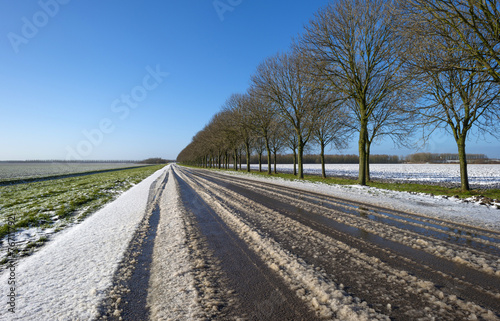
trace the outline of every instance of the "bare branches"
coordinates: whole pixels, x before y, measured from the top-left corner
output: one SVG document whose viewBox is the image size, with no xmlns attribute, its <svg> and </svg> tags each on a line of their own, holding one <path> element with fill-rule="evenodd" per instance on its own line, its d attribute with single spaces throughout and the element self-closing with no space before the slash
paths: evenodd
<svg viewBox="0 0 500 321">
<path fill-rule="evenodd" d="M 300 42 L 301 48 L 308 60 L 314 67 L 319 78 L 327 84 L 332 91 L 338 93 L 343 101 L 351 108 L 352 118 L 358 120 L 356 129 L 359 133 L 360 172 L 359 177 L 360 184 L 365 185 L 367 180 L 366 167 L 369 151 L 368 140 L 368 123 L 375 120 L 379 123 L 372 128 L 380 127 L 386 124 L 382 110 L 389 114 L 392 110 L 380 106 L 386 106 L 389 98 L 397 91 L 405 87 L 409 82 L 407 77 L 402 72 L 403 62 L 395 49 L 401 45 L 401 37 L 392 29 L 395 22 L 392 8 L 389 1 L 375 0 L 339 0 L 317 13 L 314 20 L 310 24 Z"/>
<path fill-rule="evenodd" d="M 298 177 L 303 179 L 303 164 L 302 160 L 304 147 L 309 140 L 313 131 L 315 121 L 320 114 L 322 106 L 321 89 L 308 72 L 308 66 L 302 58 L 295 52 L 290 53 L 278 54 L 267 59 L 258 66 L 257 72 L 252 78 L 252 84 L 256 91 L 260 94 L 262 99 L 269 101 L 270 105 L 281 118 L 293 126 L 298 142 Z"/>
<path fill-rule="evenodd" d="M 420 118 L 420 124 L 431 132 L 438 128 L 445 128 L 452 134 L 457 144 L 460 160 L 462 188 L 465 191 L 469 189 L 465 148 L 468 135 L 474 131 L 480 134 L 489 133 L 494 134 L 498 130 L 498 126 L 492 126 L 498 118 L 498 100 L 500 93 L 498 74 L 498 62 L 494 51 L 499 49 L 498 26 L 498 9 L 495 1 L 457 0 L 413 0 L 401 7 L 405 10 L 401 15 L 406 23 L 400 32 L 416 36 L 416 44 L 421 48 L 415 47 L 405 55 L 411 71 L 419 75 L 418 81 L 423 94 L 421 104 L 417 110 Z"/>
<path fill-rule="evenodd" d="M 320 147 L 322 156 L 326 145 L 331 144 L 338 148 L 343 147 L 352 133 L 358 132 L 359 166 L 359 183 L 363 185 L 369 181 L 369 161 L 371 144 L 383 137 L 389 137 L 397 146 L 414 147 L 410 139 L 416 126 L 421 126 L 430 133 L 437 128 L 448 128 L 457 142 L 460 158 L 465 160 L 465 141 L 471 132 L 496 134 L 499 128 L 500 76 L 500 18 L 497 0 L 334 0 L 330 5 L 318 11 L 290 51 L 269 57 L 260 64 L 251 79 L 251 87 L 245 95 L 231 95 L 222 109 L 181 154 L 182 158 L 194 160 L 207 166 L 216 162 L 220 164 L 222 156 L 228 162 L 228 152 L 234 154 L 235 166 L 238 152 L 245 148 L 248 168 L 252 142 L 255 146 L 260 160 L 265 147 L 268 158 L 268 173 L 271 174 L 271 153 L 275 154 L 283 144 L 297 152 L 299 177 L 303 177 L 303 154 L 307 144 L 312 140 Z M 466 165 L 461 175 L 466 178 Z"/>
<path fill-rule="evenodd" d="M 440 56 L 438 53 L 429 55 L 426 60 L 419 63 L 432 70 L 448 70 L 457 69 L 482 72 L 488 73 L 496 82 L 500 82 L 500 20 L 499 5 L 497 0 L 411 0 L 409 1 L 401 1 L 401 14 L 408 38 L 418 40 L 414 43 L 426 50 L 429 44 L 433 46 L 441 44 L 427 42 L 428 36 L 437 37 L 446 42 L 437 49 L 460 53 L 457 55 Z M 464 60 L 475 60 L 475 65 L 464 67 L 462 63 Z M 414 46 L 416 50 L 421 49 Z"/>
</svg>

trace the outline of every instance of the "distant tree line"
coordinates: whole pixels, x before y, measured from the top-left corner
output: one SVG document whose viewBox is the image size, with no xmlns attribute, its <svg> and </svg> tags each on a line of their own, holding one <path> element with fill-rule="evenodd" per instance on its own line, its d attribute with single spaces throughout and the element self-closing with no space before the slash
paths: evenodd
<svg viewBox="0 0 500 321">
<path fill-rule="evenodd" d="M 415 153 L 405 157 L 405 162 L 416 163 L 441 163 L 458 162 L 460 159 L 459 154 L 445 153 Z M 489 158 L 484 154 L 467 154 L 466 158 L 469 163 L 489 163 Z"/>
<path fill-rule="evenodd" d="M 261 171 L 264 155 L 267 163 L 267 173 L 272 174 L 271 164 L 278 163 L 278 155 L 286 150 L 291 152 L 296 176 L 303 179 L 303 166 L 307 158 L 304 154 L 313 146 L 319 148 L 322 174 L 325 178 L 325 147 L 332 146 L 338 150 L 344 148 L 356 136 L 358 144 L 359 184 L 366 185 L 370 179 L 371 145 L 384 137 L 392 139 L 396 146 L 413 147 L 415 134 L 419 128 L 424 143 L 436 129 L 445 128 L 456 140 L 460 169 L 462 190 L 469 190 L 465 145 L 470 133 L 498 135 L 500 116 L 500 11 L 496 0 L 335 0 L 316 13 L 301 35 L 293 41 L 289 51 L 278 53 L 263 60 L 251 77 L 248 92 L 231 95 L 221 109 L 179 154 L 177 161 L 204 166 L 241 168 L 244 159 L 249 170 L 250 158 L 256 157 Z"/>
<path fill-rule="evenodd" d="M 370 164 L 387 164 L 410 163 L 455 163 L 459 161 L 459 153 L 425 153 L 415 153 L 404 156 L 392 155 L 387 155 L 383 154 L 379 155 L 371 155 L 370 160 Z M 324 155 L 325 164 L 354 164 L 359 163 L 359 156 L 354 154 L 342 154 L 338 155 Z M 496 163 L 497 160 L 489 159 L 487 155 L 483 154 L 467 154 L 467 161 L 470 163 L 475 163 L 479 164 L 486 163 Z M 294 154 L 276 154 L 276 164 L 293 164 L 294 160 Z M 321 164 L 322 160 L 321 155 L 313 154 L 307 154 L 303 156 L 304 164 Z M 251 155 L 250 160 L 250 164 L 259 164 L 259 159 L 258 155 Z M 246 164 L 246 155 L 241 155 L 241 162 Z M 263 158 L 261 161 L 263 165 L 267 165 L 267 159 Z"/>
<path fill-rule="evenodd" d="M 148 159 L 137 162 L 137 163 L 142 164 L 166 164 L 173 161 L 160 158 L 148 158 Z"/>
<path fill-rule="evenodd" d="M 326 164 L 354 164 L 359 163 L 359 155 L 349 154 L 347 155 L 324 155 L 324 159 Z M 390 163 L 392 164 L 401 163 L 402 161 L 400 157 L 395 155 L 372 155 L 370 158 L 370 162 L 373 164 L 385 164 Z M 303 156 L 304 164 L 321 164 L 322 160 L 321 155 L 311 154 L 307 154 Z M 277 164 L 293 164 L 294 158 L 294 154 L 278 154 L 276 158 Z M 250 159 L 250 164 L 259 164 L 258 155 L 252 155 Z M 266 159 L 262 159 L 263 164 L 267 164 Z M 243 162 L 246 162 L 246 158 L 243 154 Z"/>
</svg>

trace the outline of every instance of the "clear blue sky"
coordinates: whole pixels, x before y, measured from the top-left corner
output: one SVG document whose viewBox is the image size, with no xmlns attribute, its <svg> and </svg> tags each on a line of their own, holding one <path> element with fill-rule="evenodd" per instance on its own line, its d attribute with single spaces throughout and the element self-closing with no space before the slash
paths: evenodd
<svg viewBox="0 0 500 321">
<path fill-rule="evenodd" d="M 289 47 L 292 38 L 301 32 L 314 13 L 329 1 L 305 1 L 219 0 L 219 12 L 215 9 L 213 0 L 124 1 L 70 0 L 14 1 L 0 0 L 0 160 L 25 159 L 141 159 L 149 157 L 174 158 L 190 142 L 193 135 L 203 127 L 232 93 L 244 92 L 257 65 L 265 58 Z M 500 143 L 494 138 L 487 143 L 471 141 L 468 152 L 485 153 L 491 157 L 500 157 Z M 426 150 L 434 152 L 456 152 L 453 141 L 437 135 Z M 372 153 L 405 154 L 409 151 L 394 149 L 391 142 L 373 146 Z M 345 153 L 357 153 L 355 138 Z"/>
</svg>

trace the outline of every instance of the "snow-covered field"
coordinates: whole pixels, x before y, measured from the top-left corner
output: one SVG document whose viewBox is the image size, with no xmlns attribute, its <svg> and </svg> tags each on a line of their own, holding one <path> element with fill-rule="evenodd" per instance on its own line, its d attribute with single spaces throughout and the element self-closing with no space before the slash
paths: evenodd
<svg viewBox="0 0 500 321">
<path fill-rule="evenodd" d="M 105 170 L 141 166 L 140 164 L 124 163 L 56 163 L 41 163 L 19 162 L 15 163 L 7 162 L 0 162 L 0 181 L 3 181 L 17 179 L 26 179 L 48 177 L 46 176 L 63 175 L 88 172 Z"/>
<path fill-rule="evenodd" d="M 380 179 L 403 182 L 438 183 L 445 183 L 460 184 L 460 169 L 458 164 L 370 164 L 370 171 L 372 179 Z M 496 187 L 500 188 L 500 165 L 480 165 L 470 164 L 468 170 L 470 184 L 475 187 Z M 326 164 L 326 176 L 358 177 L 359 168 L 359 164 Z M 321 175 L 321 164 L 304 164 L 304 173 Z M 277 168 L 279 172 L 293 173 L 293 164 L 278 164 Z M 258 165 L 252 164 L 251 168 L 258 171 Z"/>
</svg>

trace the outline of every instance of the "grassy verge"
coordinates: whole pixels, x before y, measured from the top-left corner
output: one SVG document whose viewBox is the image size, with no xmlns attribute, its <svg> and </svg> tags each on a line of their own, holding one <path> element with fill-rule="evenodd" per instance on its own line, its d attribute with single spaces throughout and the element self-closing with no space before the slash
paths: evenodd
<svg viewBox="0 0 500 321">
<path fill-rule="evenodd" d="M 0 186 L 0 239 L 4 238 L 7 234 L 24 229 L 36 227 L 43 229 L 53 228 L 57 231 L 72 223 L 78 222 L 110 201 L 114 199 L 117 195 L 143 180 L 165 165 L 132 168 L 83 176 L 72 177 L 5 186 Z M 37 240 L 31 247 L 37 246 L 41 243 Z M 10 227 L 7 222 L 11 222 Z"/>
<path fill-rule="evenodd" d="M 428 185 L 413 183 L 394 183 L 370 182 L 366 185 L 373 187 L 389 190 L 414 193 L 422 193 L 436 195 L 441 195 L 451 197 L 468 198 L 472 196 L 480 196 L 495 199 L 500 199 L 500 189 L 491 189 L 471 190 L 467 192 L 462 192 L 460 188 L 452 188 L 435 185 Z M 358 180 L 354 179 L 329 177 L 325 179 L 316 175 L 305 175 L 304 181 L 313 182 L 319 182 L 327 184 L 350 185 L 356 185 Z M 281 173 L 268 175 L 267 172 L 250 171 L 252 174 L 264 177 L 278 177 L 287 180 L 297 180 L 297 177 L 291 174 Z M 223 171 L 228 171 L 237 172 L 233 170 L 220 170 Z M 237 171 L 240 173 L 246 173 L 246 171 Z"/>
</svg>

